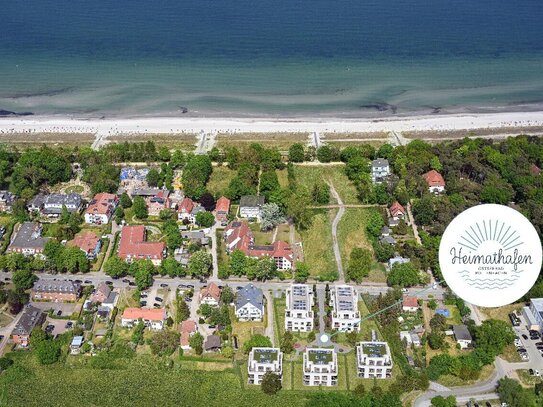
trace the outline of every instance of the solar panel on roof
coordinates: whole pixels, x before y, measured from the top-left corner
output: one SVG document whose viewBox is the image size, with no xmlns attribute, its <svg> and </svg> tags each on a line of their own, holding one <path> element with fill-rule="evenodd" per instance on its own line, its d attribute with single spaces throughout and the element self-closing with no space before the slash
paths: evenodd
<svg viewBox="0 0 543 407">
<path fill-rule="evenodd" d="M 307 302 L 304 300 L 295 300 L 293 303 L 293 309 L 296 310 L 305 310 L 307 306 Z"/>
</svg>

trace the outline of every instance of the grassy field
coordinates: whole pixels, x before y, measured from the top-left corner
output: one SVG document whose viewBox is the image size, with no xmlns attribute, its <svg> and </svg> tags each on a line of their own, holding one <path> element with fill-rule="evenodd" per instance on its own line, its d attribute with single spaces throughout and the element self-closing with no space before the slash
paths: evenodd
<svg viewBox="0 0 543 407">
<path fill-rule="evenodd" d="M 240 382 L 241 372 L 234 368 L 230 368 L 221 372 L 195 370 L 184 360 L 178 361 L 169 369 L 163 359 L 142 356 L 131 359 L 123 359 L 115 369 L 97 369 L 90 366 L 90 358 L 81 357 L 73 358 L 73 363 L 59 362 L 51 366 L 39 366 L 33 354 L 20 352 L 14 355 L 15 365 L 0 377 L 0 405 L 9 407 L 14 406 L 78 406 L 82 405 L 97 406 L 121 406 L 163 405 L 167 406 L 184 405 L 190 400 L 190 406 L 218 406 L 233 405 L 242 407 L 285 406 L 304 406 L 305 400 L 303 394 L 292 392 L 282 392 L 272 397 L 265 395 L 258 387 L 243 389 Z"/>
<path fill-rule="evenodd" d="M 277 226 L 277 232 L 276 241 L 281 241 L 290 242 L 290 226 L 287 224 L 281 224 Z"/>
<path fill-rule="evenodd" d="M 267 312 L 265 312 L 264 320 L 260 322 L 253 321 L 243 322 L 238 321 L 235 316 L 233 308 L 230 308 L 230 316 L 232 323 L 232 333 L 238 337 L 238 344 L 241 348 L 245 342 L 249 340 L 252 335 L 256 334 L 260 334 L 264 335 L 265 330 L 266 326 L 266 322 Z"/>
<path fill-rule="evenodd" d="M 494 365 L 493 364 L 489 365 L 484 365 L 480 373 L 479 378 L 472 380 L 465 380 L 459 377 L 451 375 L 444 375 L 439 378 L 437 382 L 447 387 L 452 387 L 465 386 L 473 384 L 480 381 L 483 381 L 489 378 L 492 373 L 494 369 Z"/>
<path fill-rule="evenodd" d="M 335 262 L 332 245 L 331 223 L 338 210 L 317 210 L 310 228 L 300 232 L 303 244 L 305 262 L 310 266 L 310 274 L 315 277 L 321 276 L 325 277 L 335 274 L 337 279 L 337 266 Z"/>
<path fill-rule="evenodd" d="M 171 148 L 191 151 L 195 149 L 197 138 L 197 134 L 187 133 L 158 133 L 156 134 L 125 134 L 108 137 L 107 140 L 114 143 L 122 143 L 126 142 L 133 143 L 153 141 L 157 147 L 164 146 Z"/>
<path fill-rule="evenodd" d="M 253 223 L 249 225 L 255 240 L 255 245 L 267 245 L 272 243 L 273 235 L 273 231 L 261 231 L 260 228 L 260 224 L 254 223 Z"/>
<path fill-rule="evenodd" d="M 287 171 L 286 169 L 284 170 L 276 170 L 276 173 L 278 177 L 279 183 L 282 188 L 287 188 L 289 183 L 288 182 L 288 178 Z"/>
<path fill-rule="evenodd" d="M 479 310 L 484 314 L 490 319 L 496 319 L 504 321 L 510 323 L 509 314 L 514 311 L 520 311 L 524 305 L 523 303 L 515 303 L 504 306 L 495 308 L 487 308 L 479 307 Z"/>
<path fill-rule="evenodd" d="M 541 382 L 543 378 L 539 377 L 533 376 L 530 375 L 528 370 L 526 369 L 518 369 L 520 370 L 516 370 L 519 380 L 523 386 L 528 387 L 532 387 L 536 384 Z"/>
<path fill-rule="evenodd" d="M 386 132 L 356 132 L 342 133 L 337 132 L 337 133 L 323 133 L 325 140 L 339 140 L 337 139 L 345 140 L 352 139 L 356 140 L 365 139 L 384 139 L 385 143 L 388 139 L 390 135 Z"/>
<path fill-rule="evenodd" d="M 244 133 L 217 133 L 217 147 L 226 147 L 231 146 L 242 147 L 247 146 L 253 143 L 259 143 L 266 147 L 276 147 L 284 151 L 288 150 L 291 145 L 295 143 L 306 144 L 310 133 L 283 133 L 279 132 L 275 133 L 259 133 L 248 132 Z"/>
<path fill-rule="evenodd" d="M 295 165 L 295 174 L 297 183 L 307 188 L 310 192 L 317 180 L 324 180 L 332 183 L 345 204 L 355 204 L 360 203 L 357 197 L 357 193 L 356 188 L 352 182 L 348 179 L 344 172 L 344 164 L 337 164 L 339 165 L 325 166 L 311 166 Z"/>
<path fill-rule="evenodd" d="M 213 167 L 213 171 L 209 180 L 207 184 L 207 188 L 209 192 L 215 196 L 221 195 L 225 195 L 230 182 L 236 175 L 236 171 L 232 170 L 225 166 L 216 166 L 218 167 Z"/>
<path fill-rule="evenodd" d="M 92 133 L 4 133 L 0 135 L 0 143 L 30 147 L 40 146 L 44 144 L 48 144 L 68 146 L 74 146 L 91 145 L 95 139 L 95 135 Z"/>
</svg>

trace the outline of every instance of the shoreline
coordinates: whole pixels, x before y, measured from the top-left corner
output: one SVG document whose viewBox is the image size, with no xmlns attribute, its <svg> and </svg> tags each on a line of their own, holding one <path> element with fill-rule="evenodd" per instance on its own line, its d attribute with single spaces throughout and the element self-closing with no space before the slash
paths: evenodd
<svg viewBox="0 0 543 407">
<path fill-rule="evenodd" d="M 235 117 L 230 118 L 218 117 L 168 117 L 100 118 L 75 118 L 57 115 L 41 116 L 7 117 L 0 118 L 0 135 L 7 135 L 15 133 L 88 133 L 107 135 L 140 134 L 226 133 L 324 133 L 387 132 L 448 131 L 486 129 L 508 129 L 517 128 L 527 129 L 534 128 L 539 134 L 543 125 L 543 111 L 527 112 L 473 113 L 431 115 L 362 119 L 315 117 L 255 118 Z"/>
</svg>

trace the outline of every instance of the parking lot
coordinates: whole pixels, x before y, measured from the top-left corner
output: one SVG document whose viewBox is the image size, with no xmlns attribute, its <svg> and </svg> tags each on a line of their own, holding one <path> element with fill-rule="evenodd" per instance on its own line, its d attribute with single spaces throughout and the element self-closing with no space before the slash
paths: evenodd
<svg viewBox="0 0 543 407">
<path fill-rule="evenodd" d="M 53 309 L 54 315 L 58 314 L 58 311 L 62 311 L 60 315 L 65 316 L 71 315 L 79 304 L 75 303 L 49 302 L 32 302 L 33 306 L 47 312 L 51 309 Z"/>
<path fill-rule="evenodd" d="M 527 328 L 527 324 L 523 316 L 519 315 L 520 322 L 520 326 L 512 326 L 519 340 L 515 345 L 519 348 L 520 347 L 526 349 L 525 353 L 529 359 L 523 359 L 522 366 L 518 366 L 517 368 L 530 369 L 530 368 L 539 370 L 541 373 L 543 370 L 543 356 L 537 348 L 536 343 L 543 342 L 540 336 L 536 339 L 531 339 L 529 330 Z"/>
<path fill-rule="evenodd" d="M 54 336 L 61 334 L 65 332 L 70 329 L 71 329 L 71 327 L 67 327 L 67 325 L 70 321 L 74 326 L 76 321 L 63 320 L 53 319 L 48 317 L 46 321 L 46 327 L 48 326 L 52 326 L 55 328 L 49 328 L 48 331 Z"/>
</svg>

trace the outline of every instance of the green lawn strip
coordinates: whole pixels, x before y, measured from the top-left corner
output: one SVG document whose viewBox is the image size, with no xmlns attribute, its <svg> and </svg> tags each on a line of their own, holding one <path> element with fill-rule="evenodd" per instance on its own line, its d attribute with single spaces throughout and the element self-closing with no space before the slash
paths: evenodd
<svg viewBox="0 0 543 407">
<path fill-rule="evenodd" d="M 327 181 L 332 183 L 345 204 L 356 204 L 360 203 L 355 185 L 348 179 L 344 172 L 344 163 L 338 163 L 337 165 L 327 166 L 315 166 L 295 165 L 295 174 L 297 183 L 305 187 L 310 191 L 311 191 L 316 181 Z"/>
<path fill-rule="evenodd" d="M 213 171 L 206 186 L 208 191 L 215 196 L 221 196 L 226 194 L 229 185 L 232 179 L 236 176 L 237 172 L 234 170 L 232 170 L 225 166 L 217 166 L 213 167 Z"/>
<path fill-rule="evenodd" d="M 337 267 L 334 256 L 331 229 L 331 223 L 338 210 L 320 210 L 316 210 L 311 227 L 309 229 L 300 231 L 301 239 L 302 237 L 305 263 L 309 265 L 311 275 L 316 278 L 337 277 Z"/>
</svg>

